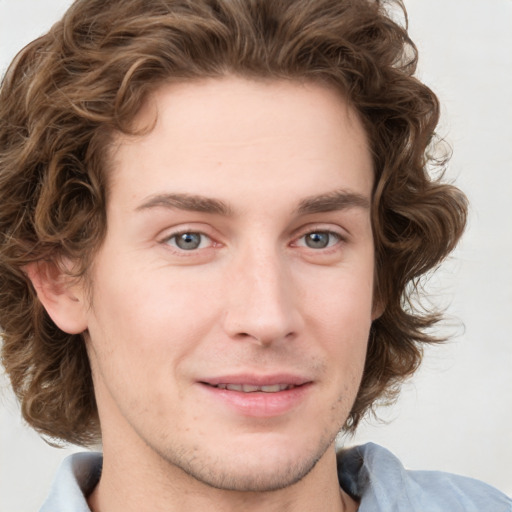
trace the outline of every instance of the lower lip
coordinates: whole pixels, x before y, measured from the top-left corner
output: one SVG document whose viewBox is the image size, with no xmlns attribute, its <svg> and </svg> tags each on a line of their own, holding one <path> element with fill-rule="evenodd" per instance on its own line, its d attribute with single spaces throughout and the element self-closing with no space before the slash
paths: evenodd
<svg viewBox="0 0 512 512">
<path fill-rule="evenodd" d="M 219 388 L 205 384 L 201 384 L 203 389 L 205 389 L 210 395 L 223 402 L 231 408 L 236 410 L 240 414 L 250 417 L 268 418 L 283 415 L 299 406 L 305 399 L 311 387 L 311 382 L 291 389 L 273 393 L 257 392 L 246 393 L 238 391 L 233 391 Z"/>
</svg>

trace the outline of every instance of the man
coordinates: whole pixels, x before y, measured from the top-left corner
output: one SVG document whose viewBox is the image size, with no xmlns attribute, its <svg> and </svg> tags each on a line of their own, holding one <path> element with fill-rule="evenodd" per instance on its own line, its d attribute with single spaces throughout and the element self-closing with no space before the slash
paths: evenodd
<svg viewBox="0 0 512 512">
<path fill-rule="evenodd" d="M 465 227 L 466 202 L 459 190 L 430 178 L 426 170 L 439 111 L 434 93 L 412 77 L 417 56 L 406 34 L 378 3 L 329 1 L 93 1 L 76 1 L 60 23 L 21 53 L 5 78 L 0 98 L 0 191 L 2 229 L 0 323 L 4 332 L 3 361 L 28 422 L 43 435 L 87 446 L 102 440 L 103 456 L 84 453 L 66 461 L 42 510 L 347 510 L 511 510 L 511 500 L 481 483 L 440 474 L 408 474 L 390 453 L 371 445 L 336 455 L 333 441 L 340 430 L 351 431 L 377 399 L 393 396 L 398 384 L 418 367 L 422 344 L 432 340 L 427 331 L 439 318 L 437 314 L 422 315 L 406 306 L 411 284 L 451 252 Z"/>
</svg>

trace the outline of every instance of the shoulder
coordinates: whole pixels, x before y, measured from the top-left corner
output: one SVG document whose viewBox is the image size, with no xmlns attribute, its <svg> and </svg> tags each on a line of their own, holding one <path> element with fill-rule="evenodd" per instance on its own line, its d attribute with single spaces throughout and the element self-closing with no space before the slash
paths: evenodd
<svg viewBox="0 0 512 512">
<path fill-rule="evenodd" d="M 87 504 L 86 497 L 92 490 L 99 480 L 102 466 L 102 454 L 94 452 L 85 452 L 71 455 L 64 460 L 59 468 L 54 480 L 49 495 L 39 512 L 90 512 Z"/>
<path fill-rule="evenodd" d="M 500 512 L 512 512 L 512 500 L 496 489 L 478 480 L 437 471 L 414 471 L 406 470 L 398 459 L 389 451 L 377 445 L 370 443 L 365 445 L 341 451 L 338 455 L 338 474 L 341 486 L 354 497 L 360 500 L 360 512 L 481 512 L 485 511 Z"/>
</svg>

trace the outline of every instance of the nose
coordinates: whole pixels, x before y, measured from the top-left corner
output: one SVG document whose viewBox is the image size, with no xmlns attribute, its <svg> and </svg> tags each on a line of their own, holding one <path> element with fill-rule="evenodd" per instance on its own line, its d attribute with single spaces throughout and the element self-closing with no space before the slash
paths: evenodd
<svg viewBox="0 0 512 512">
<path fill-rule="evenodd" d="M 224 330 L 231 338 L 251 341 L 264 347 L 296 336 L 300 330 L 301 320 L 291 272 L 286 263 L 285 258 L 279 256 L 275 250 L 259 247 L 250 249 L 241 254 L 229 269 L 226 291 L 226 309 L 224 319 Z"/>
</svg>

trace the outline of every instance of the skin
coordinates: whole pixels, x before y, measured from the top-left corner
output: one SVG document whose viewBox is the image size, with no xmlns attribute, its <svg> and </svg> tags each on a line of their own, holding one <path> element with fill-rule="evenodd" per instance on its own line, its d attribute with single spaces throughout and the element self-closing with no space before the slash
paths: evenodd
<svg viewBox="0 0 512 512">
<path fill-rule="evenodd" d="M 370 326 L 378 311 L 373 300 L 374 250 L 369 207 L 373 181 L 372 161 L 362 123 L 338 92 L 321 85 L 279 81 L 260 82 L 228 77 L 191 83 L 165 85 L 152 95 L 138 116 L 138 126 L 154 126 L 144 137 L 117 136 L 112 152 L 107 236 L 91 267 L 92 292 L 73 282 L 62 293 L 41 292 L 45 285 L 36 286 L 55 322 L 70 333 L 85 331 L 103 435 L 104 465 L 101 481 L 88 501 L 94 512 L 143 510 L 280 511 L 329 511 L 356 510 L 357 504 L 338 488 L 334 440 L 346 420 L 356 396 L 362 374 Z M 300 386 L 275 393 L 246 393 L 213 387 L 219 383 L 288 384 L 292 381 Z"/>
</svg>

